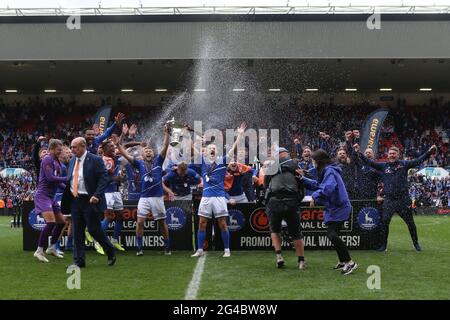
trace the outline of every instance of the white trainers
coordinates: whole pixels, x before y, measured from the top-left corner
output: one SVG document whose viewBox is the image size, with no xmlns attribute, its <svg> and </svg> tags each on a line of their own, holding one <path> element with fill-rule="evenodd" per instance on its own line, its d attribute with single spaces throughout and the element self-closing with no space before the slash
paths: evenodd
<svg viewBox="0 0 450 320">
<path fill-rule="evenodd" d="M 306 267 L 305 261 L 301 261 L 299 262 L 298 262 L 297 266 L 299 270 L 304 270 Z"/>
<path fill-rule="evenodd" d="M 45 253 L 49 255 L 52 255 L 56 257 L 61 259 L 65 257 L 57 252 L 59 251 L 57 251 L 53 246 L 49 247 L 48 247 Z"/>
<path fill-rule="evenodd" d="M 230 257 L 231 255 L 230 249 L 225 249 L 224 252 L 223 257 L 225 258 L 226 257 Z"/>
<path fill-rule="evenodd" d="M 341 272 L 344 275 L 348 275 L 354 272 L 354 270 L 356 270 L 358 266 L 357 263 L 353 262 L 351 263 L 346 263 L 344 267 Z"/>
<path fill-rule="evenodd" d="M 38 259 L 39 261 L 48 263 L 49 261 L 45 256 L 44 252 L 42 251 L 37 251 L 34 253 L 34 257 Z"/>
<path fill-rule="evenodd" d="M 285 264 L 285 261 L 282 255 L 281 254 L 277 254 L 276 257 L 276 264 L 277 268 L 283 268 Z"/>
<path fill-rule="evenodd" d="M 198 250 L 192 255 L 190 256 L 193 257 L 200 257 L 204 255 L 204 251 L 202 250 Z"/>
<path fill-rule="evenodd" d="M 143 256 L 144 255 L 143 250 L 138 250 L 136 254 L 136 256 Z"/>
</svg>

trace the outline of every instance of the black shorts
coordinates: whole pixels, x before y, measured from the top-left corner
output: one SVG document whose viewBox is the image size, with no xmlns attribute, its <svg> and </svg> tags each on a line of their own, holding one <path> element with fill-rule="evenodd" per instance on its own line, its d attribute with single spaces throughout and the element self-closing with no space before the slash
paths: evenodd
<svg viewBox="0 0 450 320">
<path fill-rule="evenodd" d="M 295 240 L 303 239 L 303 235 L 301 231 L 300 218 L 298 210 L 299 206 L 299 201 L 295 199 L 281 199 L 271 198 L 266 206 L 266 212 L 269 218 L 269 222 L 270 228 L 271 233 L 280 233 L 282 228 L 282 220 L 286 221 L 288 228 L 289 235 Z"/>
</svg>

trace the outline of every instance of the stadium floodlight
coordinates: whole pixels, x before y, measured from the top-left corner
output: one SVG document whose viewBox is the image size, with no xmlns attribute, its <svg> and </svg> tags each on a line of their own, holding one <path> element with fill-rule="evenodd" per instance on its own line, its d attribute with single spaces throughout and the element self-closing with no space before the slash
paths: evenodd
<svg viewBox="0 0 450 320">
<path fill-rule="evenodd" d="M 5 93 L 16 93 L 19 91 L 15 89 L 7 89 L 6 88 Z"/>
<path fill-rule="evenodd" d="M 392 88 L 380 88 L 379 91 L 386 92 L 392 91 Z"/>
<path fill-rule="evenodd" d="M 168 90 L 167 89 L 159 88 L 154 90 L 156 91 L 154 92 L 167 92 Z"/>
<path fill-rule="evenodd" d="M 421 88 L 418 90 L 425 92 L 433 91 L 432 90 L 432 88 Z"/>
<path fill-rule="evenodd" d="M 279 92 L 282 90 L 278 88 L 272 88 L 268 90 L 271 92 Z"/>
<path fill-rule="evenodd" d="M 356 92 L 357 90 L 357 88 L 346 88 L 345 91 L 350 92 Z"/>
<path fill-rule="evenodd" d="M 246 90 L 242 88 L 241 88 L 235 88 L 231 91 L 238 92 L 242 92 Z"/>
<path fill-rule="evenodd" d="M 56 93 L 56 90 L 54 89 L 45 89 L 44 92 L 47 93 Z"/>
<path fill-rule="evenodd" d="M 198 88 L 197 88 L 192 91 L 196 92 L 206 92 L 206 89 Z"/>
<path fill-rule="evenodd" d="M 306 88 L 306 91 L 309 92 L 316 92 L 319 90 L 316 88 Z"/>
<path fill-rule="evenodd" d="M 28 5 L 19 5 L 20 8 L 4 6 L 0 7 L 0 16 L 15 16 L 70 15 L 82 11 L 84 15 L 94 16 L 99 15 L 151 15 L 155 14 L 164 15 L 215 14 L 249 14 L 253 15 L 262 14 L 373 14 L 374 12 L 382 14 L 399 14 L 442 13 L 446 14 L 449 10 L 448 1 L 440 0 L 429 1 L 419 0 L 413 1 L 404 5 L 403 1 L 395 0 L 387 2 L 379 0 L 366 1 L 320 1 L 316 0 L 308 1 L 301 0 L 279 1 L 270 0 L 260 1 L 249 0 L 245 1 L 230 1 L 226 4 L 220 6 L 218 1 L 180 0 L 166 0 L 140 1 L 139 6 L 133 3 L 138 2 L 129 0 L 114 1 L 102 0 L 100 6 L 89 4 L 89 2 L 96 3 L 100 1 L 74 1 L 85 3 L 77 5 L 77 10 L 70 5 L 66 7 L 56 6 L 44 6 L 40 4 L 34 5 L 35 1 L 27 0 L 9 2 L 24 2 Z M 46 4 L 53 1 L 46 0 Z"/>
<path fill-rule="evenodd" d="M 121 89 L 121 92 L 134 92 L 134 90 L 132 89 Z"/>
<path fill-rule="evenodd" d="M 87 93 L 91 93 L 96 91 L 93 89 L 83 89 L 82 92 Z"/>
</svg>

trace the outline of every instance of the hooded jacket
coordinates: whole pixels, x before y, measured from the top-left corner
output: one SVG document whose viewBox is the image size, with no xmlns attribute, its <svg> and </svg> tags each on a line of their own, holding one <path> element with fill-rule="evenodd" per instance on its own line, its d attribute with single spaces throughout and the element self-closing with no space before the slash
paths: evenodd
<svg viewBox="0 0 450 320">
<path fill-rule="evenodd" d="M 324 215 L 324 221 L 325 223 L 333 221 L 335 222 L 344 221 L 348 219 L 352 209 L 348 195 L 343 181 L 341 175 L 342 169 L 335 165 L 327 165 L 324 170 L 318 181 L 312 179 L 304 178 L 302 179 L 308 188 L 314 190 L 312 197 L 315 203 L 321 205 L 325 206 Z"/>
</svg>

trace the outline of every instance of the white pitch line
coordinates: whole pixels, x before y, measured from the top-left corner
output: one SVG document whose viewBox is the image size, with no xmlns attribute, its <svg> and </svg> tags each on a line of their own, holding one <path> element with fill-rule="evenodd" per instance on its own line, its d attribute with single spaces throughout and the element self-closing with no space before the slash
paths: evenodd
<svg viewBox="0 0 450 320">
<path fill-rule="evenodd" d="M 195 300 L 197 297 L 197 295 L 200 285 L 203 272 L 206 259 L 206 252 L 203 256 L 199 257 L 191 280 L 187 289 L 184 300 Z"/>
<path fill-rule="evenodd" d="M 422 224 L 418 224 L 418 226 L 422 227 L 423 226 L 438 225 L 442 223 L 442 221 L 436 221 L 427 223 Z"/>
</svg>

